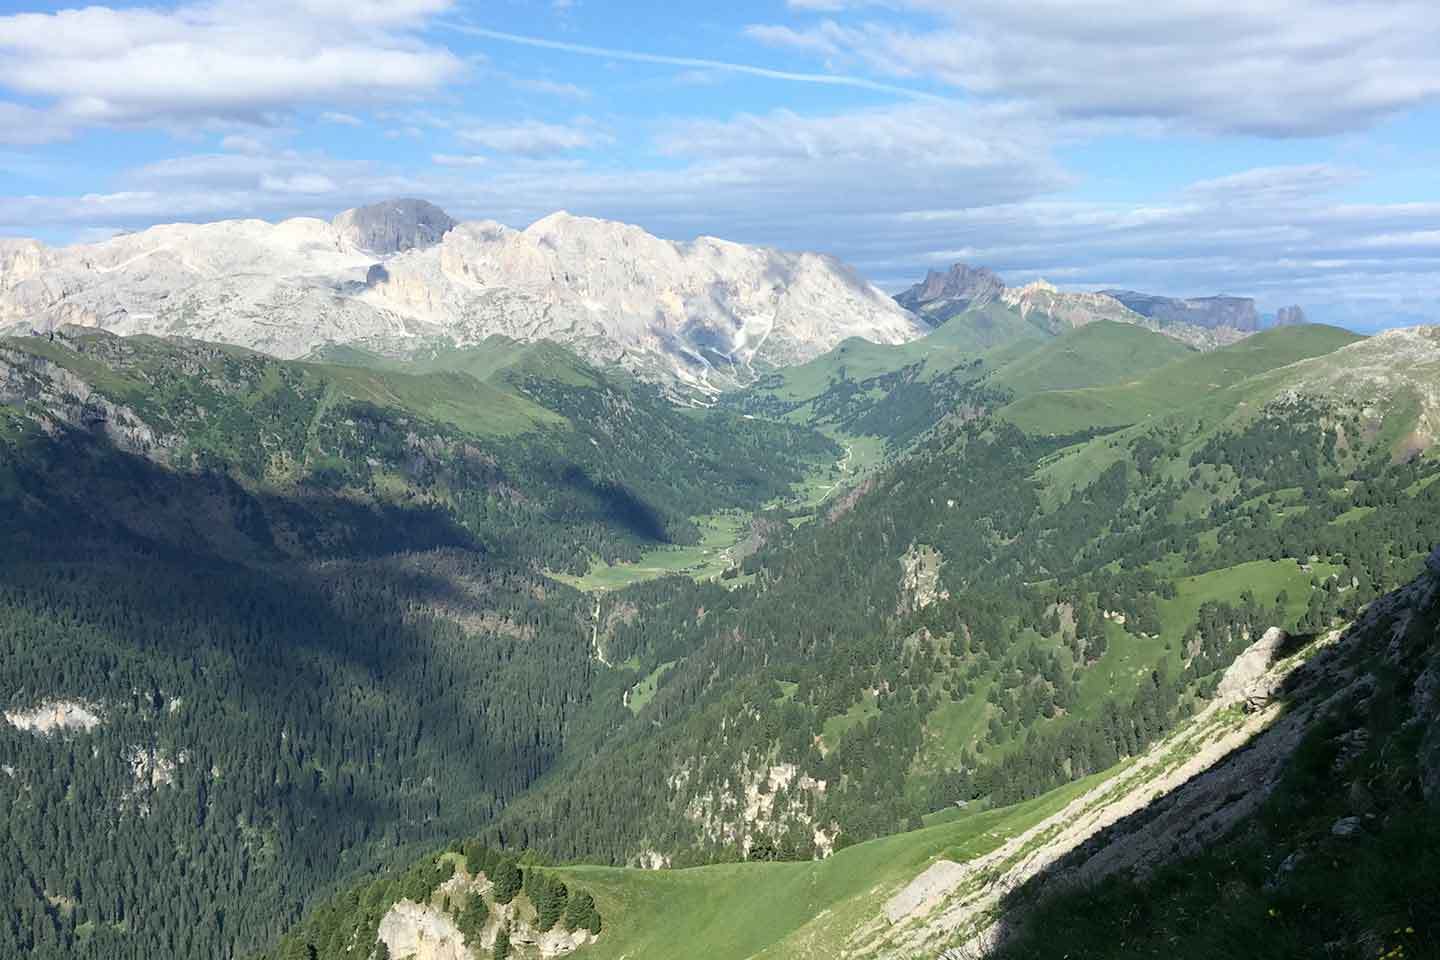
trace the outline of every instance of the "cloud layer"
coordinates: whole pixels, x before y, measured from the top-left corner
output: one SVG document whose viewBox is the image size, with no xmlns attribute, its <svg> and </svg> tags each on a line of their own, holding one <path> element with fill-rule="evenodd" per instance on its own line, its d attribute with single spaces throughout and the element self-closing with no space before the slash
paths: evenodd
<svg viewBox="0 0 1440 960">
<path fill-rule="evenodd" d="M 1041 276 L 1079 289 L 1118 285 L 1186 293 L 1254 293 L 1270 306 L 1299 301 L 1313 314 L 1363 325 L 1437 313 L 1440 283 L 1440 194 L 1423 192 L 1411 202 L 1359 203 L 1355 197 L 1396 197 L 1405 187 L 1381 184 L 1367 131 L 1383 118 L 1440 105 L 1440 21 L 1421 0 L 1178 0 L 1145 6 L 1109 0 L 793 0 L 773 24 L 730 23 L 732 41 L 654 53 L 603 46 L 467 26 L 449 0 L 190 1 L 168 8 L 84 9 L 0 17 L 0 166 L 42 196 L 0 196 L 0 234 L 88 237 L 168 220 L 320 215 L 396 195 L 425 196 L 460 216 L 525 224 L 559 208 L 629 221 L 680 240 L 700 234 L 838 254 L 892 288 L 959 258 L 996 267 L 1013 283 Z M 48 165 L 45 144 L 92 128 L 152 146 L 145 158 L 93 175 L 65 155 Z M 1196 148 L 1208 162 L 1155 171 Z M 1397 162 L 1423 190 L 1418 157 Z M 1107 168 L 1152 164 L 1148 179 Z"/>
<path fill-rule="evenodd" d="M 912 0 L 790 0 L 793 9 L 851 15 L 802 25 L 760 24 L 749 27 L 749 36 L 772 46 L 821 57 L 839 69 L 854 63 L 892 78 L 927 78 L 974 94 L 1034 101 L 1068 117 L 1158 118 L 1212 131 L 1272 136 L 1305 136 L 1364 128 L 1391 114 L 1440 99 L 1440 19 L 1431 0 L 1175 0 L 1146 4 L 1118 0 Z M 895 9 L 928 15 L 933 23 L 924 27 L 896 26 Z"/>
<path fill-rule="evenodd" d="M 31 106 L 0 103 L 0 118 L 24 109 L 46 118 L 38 129 L 0 122 L 0 137 L 11 142 L 61 138 L 85 126 L 178 126 L 213 123 L 268 123 L 275 114 L 309 104 L 333 105 L 402 97 L 436 89 L 462 75 L 463 63 L 449 51 L 417 40 L 414 29 L 448 7 L 448 0 L 352 0 L 304 0 L 298 1 L 187 3 L 172 9 L 86 7 L 49 14 L 24 13 L 0 18 L 0 84 L 31 101 Z"/>
</svg>

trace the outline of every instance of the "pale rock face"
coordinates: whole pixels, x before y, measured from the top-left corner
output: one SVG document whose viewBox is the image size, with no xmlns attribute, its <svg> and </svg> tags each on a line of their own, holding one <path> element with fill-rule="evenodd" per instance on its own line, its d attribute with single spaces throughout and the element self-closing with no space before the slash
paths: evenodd
<svg viewBox="0 0 1440 960">
<path fill-rule="evenodd" d="M 814 358 L 854 335 L 880 343 L 901 343 L 923 335 L 924 327 L 880 292 L 831 257 L 750 247 L 706 237 L 684 245 L 657 238 L 634 226 L 557 213 L 519 232 L 492 222 L 462 224 L 447 234 L 439 246 L 397 257 L 386 265 L 388 279 L 371 287 L 365 302 L 408 316 L 417 323 L 444 325 L 469 342 L 496 333 L 524 340 L 544 338 L 575 344 L 599 359 L 624 362 L 643 373 L 650 360 L 680 381 L 702 386 L 746 378 L 755 364 L 789 365 Z"/>
<path fill-rule="evenodd" d="M 946 272 L 928 271 L 926 279 L 895 297 L 901 305 L 918 313 L 934 315 L 949 315 L 966 309 L 982 307 L 993 302 L 1004 294 L 1006 288 L 1001 278 L 987 268 L 956 263 Z"/>
<path fill-rule="evenodd" d="M 1223 702 L 1268 700 L 1269 690 L 1264 688 L 1264 681 L 1271 666 L 1275 661 L 1288 636 L 1285 631 L 1277 627 L 1271 627 L 1263 635 L 1261 639 L 1250 645 L 1226 670 L 1216 690 L 1216 699 Z"/>
<path fill-rule="evenodd" d="M 93 244 L 50 250 L 32 241 L 7 241 L 0 248 L 0 331 L 52 330 L 65 323 L 104 328 L 120 334 L 178 335 L 239 345 L 293 359 L 330 343 L 353 343 L 396 355 L 436 340 L 468 345 L 498 333 L 522 340 L 551 339 L 570 344 L 593 359 L 620 362 L 643 376 L 711 390 L 754 378 L 756 365 L 788 365 L 814 358 L 853 336 L 893 345 L 923 336 L 925 326 L 834 258 L 746 246 L 706 237 L 686 244 L 666 241 L 626 224 L 555 214 L 520 232 L 490 221 L 455 225 L 443 212 L 419 201 L 399 201 L 344 213 L 333 222 L 302 218 L 271 224 L 256 220 L 167 225 Z"/>
<path fill-rule="evenodd" d="M 33 240 L 22 239 L 18 240 L 0 239 L 0 293 L 6 292 L 46 269 L 52 261 L 51 253 L 41 244 Z"/>
<path fill-rule="evenodd" d="M 509 925 L 512 946 L 529 948 L 547 960 L 568 955 L 597 939 L 585 929 L 569 931 L 558 926 L 541 933 L 523 918 L 515 903 L 491 906 L 491 918 L 475 943 L 468 943 L 451 916 L 444 911 L 408 900 L 401 900 L 393 905 L 381 920 L 378 929 L 378 939 L 386 944 L 391 957 L 418 960 L 477 960 L 490 956 L 501 925 Z M 489 884 L 458 875 L 447 887 L 448 892 L 478 891 Z"/>
<path fill-rule="evenodd" d="M 420 960 L 474 960 L 466 947 L 464 936 L 449 915 L 428 906 L 421 905 L 409 900 L 400 900 L 382 918 L 378 931 L 378 938 L 386 944 L 390 957 Z"/>
<path fill-rule="evenodd" d="M 137 787 L 155 789 L 164 786 L 173 785 L 177 768 L 177 761 L 158 749 L 136 745 L 130 748 L 126 755 L 126 759 L 130 766 Z M 185 762 L 183 755 L 178 762 Z"/>
<path fill-rule="evenodd" d="M 929 546 L 924 544 L 911 546 L 901 558 L 902 573 L 901 586 L 900 613 L 922 609 L 941 599 L 948 597 L 949 593 L 940 589 L 939 572 L 944 560 L 943 554 Z"/>
<path fill-rule="evenodd" d="M 6 722 L 17 729 L 43 736 L 65 732 L 90 732 L 102 723 L 98 706 L 77 701 L 51 700 L 29 710 L 5 711 L 4 716 Z"/>
<path fill-rule="evenodd" d="M 1015 308 L 1025 320 L 1037 315 L 1050 318 L 1053 325 L 1060 325 L 1054 332 L 1080 327 L 1102 320 L 1146 326 L 1145 319 L 1109 295 L 1097 293 L 1067 293 L 1042 280 L 1017 288 L 1006 288 L 1001 296 L 1002 302 Z"/>
</svg>

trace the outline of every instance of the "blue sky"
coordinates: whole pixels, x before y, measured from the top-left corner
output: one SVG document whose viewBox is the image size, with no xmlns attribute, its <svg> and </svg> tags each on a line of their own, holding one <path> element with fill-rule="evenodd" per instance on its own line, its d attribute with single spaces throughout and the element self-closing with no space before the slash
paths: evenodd
<svg viewBox="0 0 1440 960">
<path fill-rule="evenodd" d="M 1440 9 L 1430 0 L 1175 0 L 1157 4 L 1086 0 L 747 0 L 727 3 L 573 0 L 257 0 L 147 5 L 0 4 L 0 232 L 63 244 L 177 220 L 333 214 L 351 205 L 397 195 L 425 196 L 458 216 L 523 225 L 556 209 L 626 220 L 677 240 L 701 234 L 837 254 L 892 290 L 957 259 L 989 265 L 1014 284 L 1040 277 L 1077 289 L 1123 286 L 1179 294 L 1253 294 L 1265 310 L 1300 302 L 1313 317 L 1363 329 L 1440 319 Z"/>
</svg>

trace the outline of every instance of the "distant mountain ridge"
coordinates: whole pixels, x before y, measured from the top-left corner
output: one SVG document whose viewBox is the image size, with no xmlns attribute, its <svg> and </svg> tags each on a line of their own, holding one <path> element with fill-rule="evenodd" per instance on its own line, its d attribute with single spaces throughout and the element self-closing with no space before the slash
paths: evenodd
<svg viewBox="0 0 1440 960">
<path fill-rule="evenodd" d="M 163 225 L 98 243 L 53 249 L 32 240 L 0 241 L 0 331 L 50 330 L 66 323 L 124 334 L 176 335 L 243 346 L 284 358 L 301 358 L 329 344 L 350 344 L 393 356 L 438 346 L 471 346 L 497 334 L 524 341 L 547 339 L 571 345 L 592 360 L 619 364 L 645 378 L 711 392 L 754 378 L 753 369 L 800 363 L 856 336 L 880 343 L 900 343 L 923 336 L 925 326 L 839 260 L 819 254 L 787 252 L 706 238 L 677 244 L 630 225 L 557 213 L 519 231 L 492 221 L 460 223 L 428 202 L 405 198 L 347 211 L 330 222 L 311 218 Z"/>
<path fill-rule="evenodd" d="M 1117 300 L 1138 314 L 1165 324 L 1186 323 L 1210 329 L 1227 328 L 1247 333 L 1258 331 L 1262 326 L 1253 298 L 1226 296 L 1214 296 L 1184 299 L 1161 296 L 1126 290 L 1108 289 L 1100 292 Z"/>
<path fill-rule="evenodd" d="M 1041 279 L 1022 287 L 1010 287 L 992 270 L 956 262 L 947 272 L 930 270 L 924 280 L 894 296 L 897 303 L 935 325 L 944 324 L 958 315 L 998 302 L 1014 309 L 1024 319 L 1038 324 L 1051 335 L 1102 320 L 1133 324 L 1151 329 L 1199 348 L 1212 348 L 1230 343 L 1268 327 L 1308 323 L 1304 310 L 1297 306 L 1282 307 L 1268 324 L 1260 315 L 1252 298 L 1228 296 L 1178 298 L 1117 289 L 1068 293 Z"/>
</svg>

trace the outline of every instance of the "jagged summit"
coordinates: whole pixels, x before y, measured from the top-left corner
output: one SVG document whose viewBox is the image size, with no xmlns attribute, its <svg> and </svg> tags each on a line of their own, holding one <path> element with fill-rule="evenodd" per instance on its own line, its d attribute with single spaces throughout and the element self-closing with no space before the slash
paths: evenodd
<svg viewBox="0 0 1440 960">
<path fill-rule="evenodd" d="M 345 211 L 334 218 L 332 224 L 345 240 L 359 249 L 382 255 L 391 254 L 436 243 L 458 223 L 442 209 L 424 200 L 402 197 Z"/>
<path fill-rule="evenodd" d="M 972 267 L 963 263 L 956 263 L 946 272 L 928 271 L 926 279 L 896 297 L 897 302 L 908 309 L 923 315 L 933 315 L 958 312 L 966 309 L 984 306 L 998 299 L 1006 287 L 1000 277 L 986 267 Z"/>
</svg>

